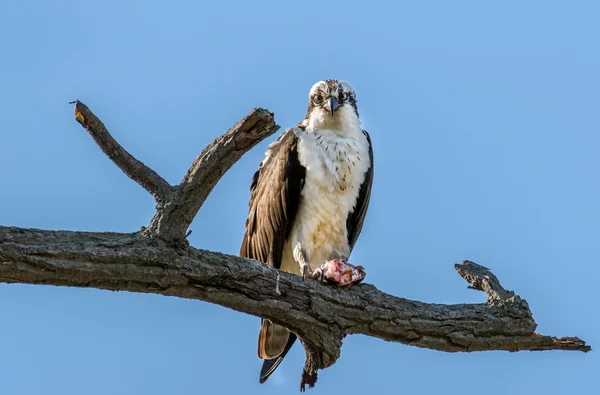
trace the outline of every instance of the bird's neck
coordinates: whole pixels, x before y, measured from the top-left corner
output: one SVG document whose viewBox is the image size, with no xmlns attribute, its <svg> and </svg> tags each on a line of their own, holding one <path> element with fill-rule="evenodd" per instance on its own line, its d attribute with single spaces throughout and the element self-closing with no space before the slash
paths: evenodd
<svg viewBox="0 0 600 395">
<path fill-rule="evenodd" d="M 359 132 L 362 130 L 359 118 L 353 113 L 349 113 L 345 111 L 339 111 L 333 116 L 327 113 L 319 112 L 312 113 L 310 117 L 304 120 L 307 133 L 318 133 L 326 131 L 330 131 L 340 137 L 344 137 L 350 133 Z"/>
</svg>

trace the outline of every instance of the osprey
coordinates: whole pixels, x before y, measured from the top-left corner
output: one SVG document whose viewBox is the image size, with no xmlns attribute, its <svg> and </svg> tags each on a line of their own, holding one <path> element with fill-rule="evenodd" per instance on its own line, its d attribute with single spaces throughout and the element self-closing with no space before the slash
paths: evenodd
<svg viewBox="0 0 600 395">
<path fill-rule="evenodd" d="M 373 176 L 373 153 L 369 134 L 361 128 L 355 93 L 348 83 L 336 80 L 324 80 L 316 83 L 310 90 L 308 110 L 305 118 L 294 128 L 287 130 L 270 146 L 252 179 L 248 218 L 246 222 L 246 230 L 240 250 L 240 256 L 254 259 L 279 269 L 300 275 L 318 276 L 340 285 L 347 285 L 362 280 L 365 275 L 361 267 L 346 263 L 361 231 L 369 203 Z M 264 360 L 259 382 L 264 383 L 279 365 L 295 341 L 297 336 L 283 327 L 263 318 L 258 343 L 258 357 Z"/>
</svg>

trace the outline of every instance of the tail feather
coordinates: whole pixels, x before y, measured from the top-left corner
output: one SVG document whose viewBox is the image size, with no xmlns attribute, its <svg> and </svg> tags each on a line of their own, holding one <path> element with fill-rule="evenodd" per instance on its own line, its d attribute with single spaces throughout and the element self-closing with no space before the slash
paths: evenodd
<svg viewBox="0 0 600 395">
<path fill-rule="evenodd" d="M 265 382 L 281 363 L 286 355 L 293 345 L 297 338 L 295 334 L 290 332 L 288 340 L 281 354 L 275 358 L 269 359 L 264 359 L 263 365 L 261 369 L 259 381 L 261 384 Z"/>
<path fill-rule="evenodd" d="M 262 321 L 261 330 L 259 334 L 258 345 L 258 356 L 262 359 L 273 359 L 281 355 L 289 339 L 290 333 L 285 327 L 275 324 L 268 320 L 264 319 Z"/>
</svg>

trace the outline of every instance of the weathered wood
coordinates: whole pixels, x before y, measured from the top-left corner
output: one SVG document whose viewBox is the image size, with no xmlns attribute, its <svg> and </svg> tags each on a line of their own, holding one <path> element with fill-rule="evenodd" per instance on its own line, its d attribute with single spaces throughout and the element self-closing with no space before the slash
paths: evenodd
<svg viewBox="0 0 600 395">
<path fill-rule="evenodd" d="M 146 239 L 139 234 L 101 233 L 39 230 L 0 226 L 0 282 L 72 286 L 159 294 L 206 301 L 267 319 L 287 327 L 298 335 L 307 349 L 306 381 L 313 374 L 316 382 L 316 370 L 331 366 L 339 356 L 343 337 L 349 334 L 362 334 L 409 345 L 449 352 L 495 350 L 570 350 L 589 351 L 590 347 L 578 338 L 559 338 L 534 334 L 536 325 L 526 302 L 516 295 L 503 299 L 493 299 L 492 303 L 447 305 L 418 302 L 389 295 L 368 284 L 362 284 L 352 287 L 337 288 L 277 270 L 261 263 L 243 258 L 194 248 L 176 249 L 159 240 Z M 473 274 L 468 278 L 475 283 L 481 280 L 478 273 L 490 272 L 469 261 L 467 269 Z"/>
<path fill-rule="evenodd" d="M 191 166 L 180 184 L 174 188 L 157 173 L 127 152 L 112 136 L 100 119 L 82 102 L 76 100 L 74 111 L 76 120 L 85 128 L 104 153 L 129 177 L 139 184 L 155 197 L 157 204 L 157 210 L 144 234 L 150 237 L 157 237 L 177 245 L 185 245 L 186 231 L 209 194 L 220 179 L 241 156 L 261 141 L 276 132 L 280 127 L 275 123 L 273 114 L 263 109 L 255 109 L 225 133 L 210 144 L 201 152 Z"/>
<path fill-rule="evenodd" d="M 101 120 L 83 103 L 78 100 L 74 102 L 75 106 L 74 111 L 76 120 L 84 127 L 100 148 L 108 157 L 112 161 L 130 178 L 135 181 L 155 197 L 158 202 L 166 201 L 170 200 L 172 193 L 172 186 L 153 170 L 134 157 L 126 150 L 114 139 Z"/>
<path fill-rule="evenodd" d="M 147 231 L 167 241 L 179 242 L 184 240 L 186 231 L 204 202 L 219 180 L 241 156 L 261 141 L 274 133 L 280 128 L 275 122 L 273 114 L 263 109 L 255 109 L 220 137 L 215 140 L 204 149 L 194 161 L 180 184 L 177 188 L 172 200 L 158 207 Z"/>
<path fill-rule="evenodd" d="M 500 283 L 496 276 L 487 268 L 467 260 L 462 263 L 464 264 L 455 264 L 455 268 L 463 278 L 471 284 L 469 288 L 486 292 L 488 295 L 488 303 L 492 303 L 496 301 L 504 300 L 515 296 L 514 292 L 505 290 L 500 284 Z"/>
</svg>

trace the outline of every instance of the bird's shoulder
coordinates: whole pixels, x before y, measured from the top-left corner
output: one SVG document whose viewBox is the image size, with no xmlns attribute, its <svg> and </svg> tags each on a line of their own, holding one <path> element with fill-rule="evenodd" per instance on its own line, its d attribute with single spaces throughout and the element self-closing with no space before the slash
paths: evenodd
<svg viewBox="0 0 600 395">
<path fill-rule="evenodd" d="M 285 153 L 288 153 L 295 150 L 301 133 L 305 130 L 297 125 L 296 127 L 288 129 L 279 135 L 277 139 L 269 145 L 265 153 L 264 159 L 260 162 L 259 166 L 259 170 L 269 163 L 271 158 L 276 156 L 280 156 Z"/>
</svg>

